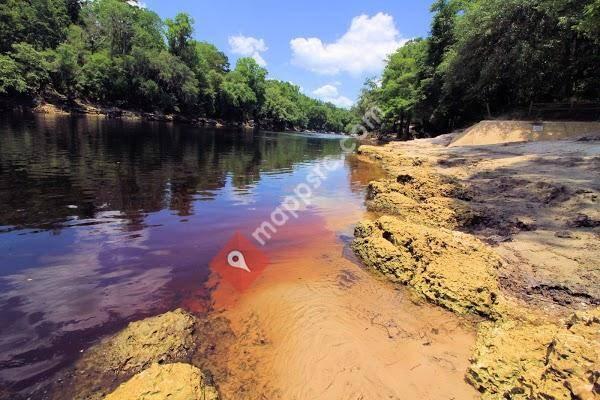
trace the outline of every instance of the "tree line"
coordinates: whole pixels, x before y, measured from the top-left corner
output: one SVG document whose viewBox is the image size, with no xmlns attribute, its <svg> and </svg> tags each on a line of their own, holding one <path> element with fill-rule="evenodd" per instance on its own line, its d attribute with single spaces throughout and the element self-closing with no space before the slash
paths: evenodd
<svg viewBox="0 0 600 400">
<path fill-rule="evenodd" d="M 193 39 L 194 20 L 183 12 L 172 19 L 163 20 L 153 11 L 138 6 L 134 1 L 111 0 L 4 0 L 0 4 L 0 98 L 6 101 L 57 98 L 70 102 L 80 99 L 98 104 L 143 110 L 193 115 L 237 121 L 264 121 L 278 129 L 294 128 L 342 132 L 353 119 L 350 111 L 310 98 L 302 93 L 298 86 L 285 82 L 267 79 L 267 70 L 250 58 L 240 58 L 232 69 L 227 56 L 212 44 Z"/>
<path fill-rule="evenodd" d="M 439 133 L 494 115 L 521 115 L 535 103 L 578 102 L 600 102 L 600 0 L 437 0 L 431 7 L 433 18 L 429 37 L 411 40 L 388 58 L 382 77 L 366 81 L 354 111 L 359 117 L 375 106 L 382 111 L 380 131 L 397 133 L 400 138 L 408 138 L 411 125 L 420 132 Z"/>
</svg>

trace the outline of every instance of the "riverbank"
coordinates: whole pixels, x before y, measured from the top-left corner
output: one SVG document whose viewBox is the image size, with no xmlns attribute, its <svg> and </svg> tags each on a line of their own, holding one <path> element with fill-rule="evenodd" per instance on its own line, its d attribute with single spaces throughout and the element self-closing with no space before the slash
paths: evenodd
<svg viewBox="0 0 600 400">
<path fill-rule="evenodd" d="M 447 135 L 436 139 L 390 144 L 384 147 L 362 146 L 359 151 L 361 156 L 381 162 L 389 177 L 370 183 L 367 206 L 378 217 L 366 220 L 357 226 L 352 247 L 363 262 L 389 279 L 409 286 L 425 299 L 459 314 L 476 314 L 486 319 L 479 326 L 477 342 L 466 379 L 483 394 L 481 398 L 590 399 L 599 397 L 600 353 L 600 263 L 600 217 L 598 213 L 600 142 L 596 134 L 549 142 L 516 143 L 482 146 L 451 146 L 460 135 Z"/>
<path fill-rule="evenodd" d="M 315 210 L 283 228 L 274 248 L 269 249 L 270 266 L 248 291 L 237 293 L 213 275 L 205 285 L 210 289 L 210 313 L 199 300 L 184 296 L 180 309 L 130 324 L 125 330 L 109 336 L 91 347 L 81 347 L 79 360 L 21 398 L 138 399 L 142 390 L 152 398 L 213 399 L 290 399 L 423 398 L 445 400 L 449 398 L 464 399 L 496 399 L 509 392 L 509 398 L 594 399 L 598 375 L 597 230 L 597 181 L 598 141 L 591 137 L 553 143 L 523 143 L 491 147 L 448 147 L 453 135 L 436 139 L 392 144 L 382 147 L 362 146 L 357 157 L 347 158 L 350 182 L 328 181 L 329 196 L 316 196 Z M 0 398 L 19 398 L 17 394 L 0 391 Z M 368 213 L 361 205 L 366 187 Z M 358 262 L 349 249 L 350 245 L 363 262 Z M 352 226 L 362 219 L 356 230 L 352 241 Z"/>
<path fill-rule="evenodd" d="M 25 394 L 23 398 L 58 399 L 68 398 L 111 399 L 135 399 L 140 388 L 162 398 L 180 391 L 190 398 L 202 399 L 217 390 L 221 399 L 339 399 L 380 398 L 477 399 L 478 393 L 463 380 L 475 340 L 475 318 L 458 316 L 424 301 L 410 291 L 378 277 L 364 268 L 349 249 L 354 223 L 365 217 L 364 192 L 368 182 L 382 178 L 383 173 L 376 164 L 349 157 L 345 163 L 351 174 L 327 182 L 325 192 L 315 197 L 313 208 L 278 232 L 277 241 L 268 250 L 269 266 L 249 290 L 238 292 L 213 274 L 205 285 L 210 289 L 210 312 L 206 312 L 200 299 L 186 297 L 178 310 L 130 324 L 125 330 L 106 337 L 92 347 L 82 347 L 79 359 L 36 390 Z M 344 198 L 344 207 L 339 207 L 339 198 Z"/>
<path fill-rule="evenodd" d="M 327 134 L 346 135 L 342 132 L 322 132 L 302 129 L 295 127 L 284 127 L 278 126 L 272 121 L 261 121 L 259 125 L 252 120 L 242 122 L 204 117 L 191 114 L 151 112 L 113 107 L 107 107 L 87 102 L 77 100 L 73 103 L 40 101 L 35 104 L 14 104 L 4 105 L 0 110 L 8 111 L 27 112 L 41 114 L 62 116 L 67 115 L 84 115 L 97 116 L 105 118 L 139 121 L 176 122 L 211 128 L 236 128 L 248 130 L 262 129 L 267 131 L 312 134 L 329 133 Z"/>
</svg>

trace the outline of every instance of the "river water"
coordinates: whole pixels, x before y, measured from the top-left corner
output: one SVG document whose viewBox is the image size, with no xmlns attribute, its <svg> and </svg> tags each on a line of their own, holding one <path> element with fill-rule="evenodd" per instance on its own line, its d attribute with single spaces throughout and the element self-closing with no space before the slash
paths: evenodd
<svg viewBox="0 0 600 400">
<path fill-rule="evenodd" d="M 72 363 L 79 355 L 102 337 L 123 328 L 128 322 L 181 307 L 199 315 L 225 317 L 237 339 L 229 338 L 222 354 L 214 354 L 215 373 L 224 397 L 254 399 L 322 399 L 476 398 L 473 390 L 462 381 L 474 335 L 472 326 L 451 314 L 415 300 L 410 294 L 381 280 L 362 268 L 348 249 L 353 224 L 365 215 L 364 196 L 368 181 L 382 175 L 378 168 L 344 152 L 337 136 L 203 129 L 186 125 L 114 120 L 100 118 L 23 115 L 0 117 L 0 383 L 18 389 L 29 387 Z M 240 287 L 216 273 L 213 262 L 236 234 L 243 236 L 265 257 L 258 275 Z M 275 231 L 263 247 L 251 235 L 264 221 L 273 221 L 272 212 L 290 197 L 317 169 L 320 185 L 311 185 L 311 192 Z"/>
</svg>

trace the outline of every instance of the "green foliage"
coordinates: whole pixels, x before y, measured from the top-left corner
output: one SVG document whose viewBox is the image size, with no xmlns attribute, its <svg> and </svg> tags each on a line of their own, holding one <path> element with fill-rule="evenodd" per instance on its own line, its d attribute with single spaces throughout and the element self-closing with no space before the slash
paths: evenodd
<svg viewBox="0 0 600 400">
<path fill-rule="evenodd" d="M 171 53 L 177 56 L 186 62 L 188 66 L 193 66 L 195 63 L 195 49 L 191 42 L 194 20 L 187 14 L 179 12 L 173 20 L 169 19 L 165 21 L 167 29 L 166 34 L 167 42 Z"/>
<path fill-rule="evenodd" d="M 112 95 L 113 85 L 120 72 L 116 66 L 114 60 L 106 49 L 89 55 L 76 78 L 78 91 L 90 100 L 104 102 L 111 99 Z"/>
<path fill-rule="evenodd" d="M 598 28 L 600 24 L 600 2 L 596 0 L 437 0 L 431 8 L 434 13 L 430 37 L 423 41 L 411 41 L 390 57 L 382 78 L 381 87 L 372 85 L 364 90 L 355 110 L 361 115 L 369 105 L 376 105 L 384 111 L 384 131 L 406 132 L 409 124 L 415 122 L 433 132 L 440 132 L 493 114 L 497 115 L 527 109 L 532 102 L 600 101 L 600 54 Z"/>
<path fill-rule="evenodd" d="M 252 90 L 256 98 L 256 109 L 258 110 L 264 102 L 266 89 L 265 85 L 267 70 L 259 65 L 253 58 L 247 57 L 245 58 L 240 58 L 236 64 L 235 73 L 239 73 L 242 77 L 244 81 Z"/>
<path fill-rule="evenodd" d="M 7 55 L 0 54 L 0 95 L 7 94 L 19 94 L 27 92 L 27 84 L 21 73 L 19 65 L 14 59 Z"/>
<path fill-rule="evenodd" d="M 383 116 L 386 122 L 392 126 L 392 130 L 408 130 L 407 122 L 409 122 L 415 107 L 420 100 L 421 94 L 421 89 L 420 74 L 424 67 L 427 51 L 427 42 L 421 39 L 417 39 L 409 42 L 391 55 L 383 74 L 379 98 L 382 105 Z"/>
<path fill-rule="evenodd" d="M 243 75 L 238 71 L 234 71 L 227 75 L 221 87 L 222 95 L 225 104 L 227 108 L 224 111 L 235 119 L 242 120 L 246 119 L 256 109 L 257 103 L 257 98 L 255 93 L 245 80 Z"/>
<path fill-rule="evenodd" d="M 49 66 L 46 59 L 45 54 L 36 50 L 34 47 L 26 43 L 13 44 L 13 51 L 11 52 L 11 56 L 19 66 L 20 75 L 25 82 L 25 86 L 26 92 L 36 95 L 40 94 L 49 82 L 50 81 L 49 70 Z"/>
<path fill-rule="evenodd" d="M 597 43 L 600 42 L 600 0 L 594 0 L 594 1 L 586 5 L 583 12 L 583 16 L 580 21 L 577 25 L 577 28 L 585 34 L 589 38 L 593 40 Z"/>
<path fill-rule="evenodd" d="M 244 120 L 252 116 L 254 119 L 258 119 L 258 114 L 265 100 L 266 80 L 267 71 L 258 65 L 254 59 L 250 58 L 240 58 L 237 63 L 235 69 L 226 75 L 221 88 L 223 95 L 224 102 L 228 110 L 226 111 L 236 119 Z"/>
<path fill-rule="evenodd" d="M 39 50 L 56 46 L 64 39 L 70 20 L 66 0 L 3 0 L 0 4 L 0 52 L 4 53 L 10 51 L 14 43 L 26 42 Z"/>
<path fill-rule="evenodd" d="M 267 80 L 267 71 L 250 58 L 240 58 L 231 72 L 228 57 L 212 44 L 193 40 L 194 20 L 184 12 L 164 21 L 154 12 L 123 0 L 2 0 L 0 4 L 0 94 L 4 97 L 36 97 L 56 92 L 71 101 L 80 99 L 102 104 L 136 108 L 151 111 L 180 112 L 241 121 L 265 119 L 282 129 L 295 127 L 334 130 L 342 130 L 351 118 L 349 112 L 311 99 L 300 93 L 298 87 L 287 83 Z"/>
<path fill-rule="evenodd" d="M 219 91 L 225 75 L 229 72 L 229 61 L 226 55 L 210 43 L 193 41 L 195 53 L 196 61 L 196 77 L 199 81 L 200 99 L 199 105 L 202 111 L 207 115 L 214 116 L 217 111 Z"/>
<path fill-rule="evenodd" d="M 525 106 L 534 101 L 566 100 L 573 97 L 584 99 L 598 99 L 597 84 L 599 75 L 597 67 L 599 59 L 598 49 L 575 30 L 576 16 L 581 14 L 582 8 L 579 1 L 566 1 L 557 8 L 539 0 L 492 0 L 484 2 L 476 2 L 470 5 L 467 12 L 457 25 L 454 49 L 448 56 L 445 90 L 448 94 L 461 93 L 464 107 L 483 113 L 487 107 L 493 110 L 503 112 Z M 465 109 L 457 109 L 466 116 L 471 117 Z"/>
<path fill-rule="evenodd" d="M 311 98 L 301 93 L 299 87 L 288 82 L 270 80 L 266 82 L 265 100 L 260 113 L 262 119 L 270 121 L 276 129 L 307 129 L 319 131 L 330 131 L 341 132 L 346 131 L 346 127 L 352 120 L 353 114 L 349 111 Z"/>
<path fill-rule="evenodd" d="M 207 73 L 210 71 L 214 71 L 223 74 L 227 73 L 229 70 L 229 61 L 226 55 L 213 45 L 206 42 L 194 42 L 196 54 L 199 61 L 199 67 L 202 72 Z"/>
<path fill-rule="evenodd" d="M 69 99 L 73 99 L 76 95 L 76 86 L 77 76 L 81 67 L 79 63 L 79 52 L 77 48 L 71 44 L 67 43 L 60 44 L 56 50 L 50 53 L 50 64 L 54 82 L 57 89 L 66 94 Z"/>
<path fill-rule="evenodd" d="M 283 82 L 274 80 L 267 81 L 265 93 L 265 100 L 261 110 L 261 119 L 271 120 L 276 128 L 283 129 L 298 127 L 306 127 L 308 121 L 306 114 L 301 107 L 302 97 L 299 87 L 287 82 Z"/>
</svg>

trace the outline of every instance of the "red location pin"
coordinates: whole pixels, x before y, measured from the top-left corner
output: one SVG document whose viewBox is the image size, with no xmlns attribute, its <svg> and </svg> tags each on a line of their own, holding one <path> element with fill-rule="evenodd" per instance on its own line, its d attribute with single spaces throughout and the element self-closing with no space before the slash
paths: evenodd
<svg viewBox="0 0 600 400">
<path fill-rule="evenodd" d="M 238 291 L 243 291 L 250 287 L 254 282 L 261 275 L 268 265 L 268 259 L 265 253 L 239 232 L 235 232 L 227 243 L 212 260 L 210 263 L 211 270 L 220 276 L 220 281 L 228 283 Z"/>
</svg>

